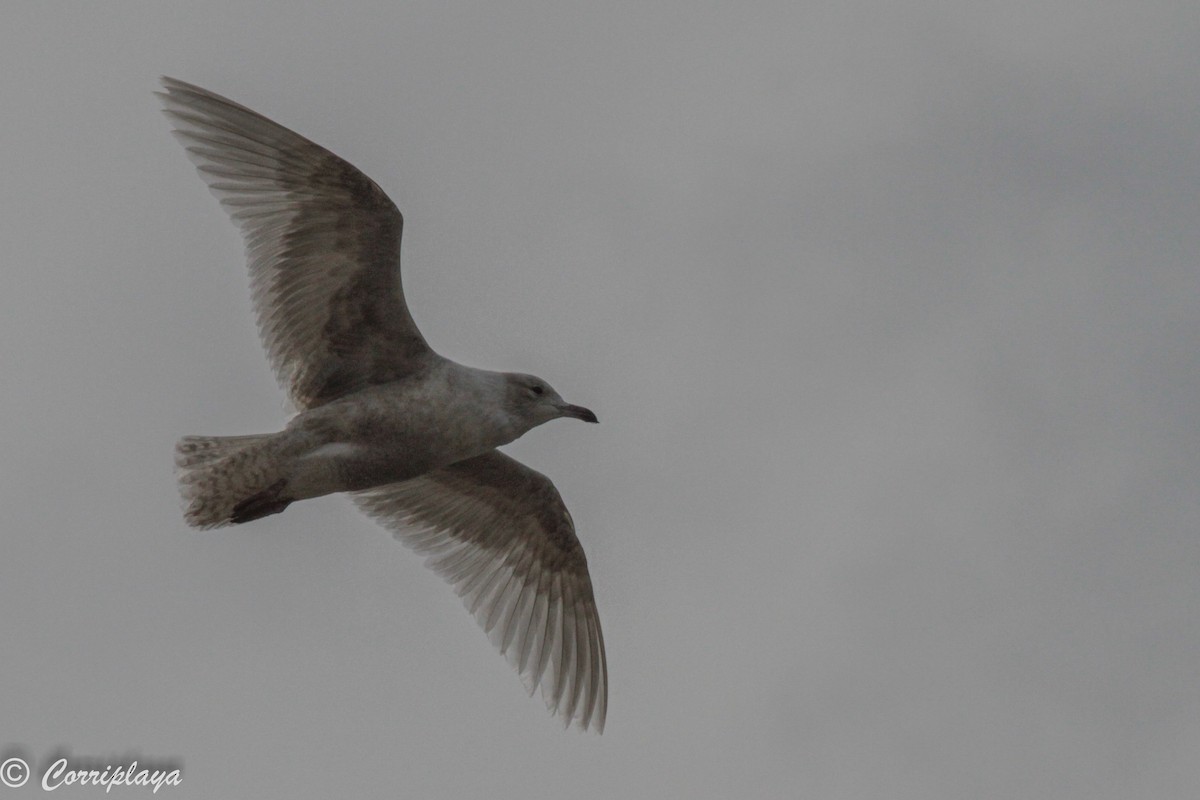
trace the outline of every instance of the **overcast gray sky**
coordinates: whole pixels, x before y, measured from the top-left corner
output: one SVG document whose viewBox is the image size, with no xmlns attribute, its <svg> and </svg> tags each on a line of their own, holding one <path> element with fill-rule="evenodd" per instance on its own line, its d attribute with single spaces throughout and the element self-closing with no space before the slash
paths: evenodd
<svg viewBox="0 0 1200 800">
<path fill-rule="evenodd" d="M 1 430 L 0 481 L 0 740 L 39 761 L 61 747 L 81 757 L 128 753 L 183 760 L 184 784 L 171 797 L 822 798 L 1194 798 L 1200 794 L 1200 195 L 1200 16 L 1193 2 L 825 3 L 237 3 L 8 3 L 0 27 Z M 240 239 L 171 137 L 152 94 L 159 73 L 195 82 L 267 114 L 349 159 L 380 183 L 405 214 L 404 281 L 413 315 L 435 349 L 466 364 L 539 373 L 603 424 L 549 424 L 507 449 L 558 484 L 589 556 L 608 647 L 612 703 L 603 737 L 566 732 L 521 685 L 444 583 L 342 497 L 309 501 L 247 527 L 198 533 L 183 526 L 170 460 L 177 436 L 275 431 L 287 415 L 255 336 Z"/>
</svg>

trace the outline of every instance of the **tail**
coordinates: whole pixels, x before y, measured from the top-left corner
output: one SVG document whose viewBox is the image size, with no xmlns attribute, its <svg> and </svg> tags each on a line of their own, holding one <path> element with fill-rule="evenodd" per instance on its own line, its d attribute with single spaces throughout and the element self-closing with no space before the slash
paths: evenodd
<svg viewBox="0 0 1200 800">
<path fill-rule="evenodd" d="M 274 434 L 222 437 L 187 436 L 177 442 L 175 450 L 175 461 L 181 494 L 185 505 L 185 520 L 192 527 L 209 528 L 245 522 L 282 511 L 291 501 L 282 495 L 287 482 L 280 473 L 281 461 L 273 444 Z"/>
</svg>

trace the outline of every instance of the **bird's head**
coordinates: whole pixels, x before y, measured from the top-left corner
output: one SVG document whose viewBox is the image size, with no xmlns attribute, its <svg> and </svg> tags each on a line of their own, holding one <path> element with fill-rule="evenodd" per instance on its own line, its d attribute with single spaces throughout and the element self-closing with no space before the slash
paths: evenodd
<svg viewBox="0 0 1200 800">
<path fill-rule="evenodd" d="M 594 423 L 598 422 L 596 415 L 587 408 L 567 403 L 547 382 L 535 376 L 516 373 L 505 373 L 506 389 L 506 404 L 511 415 L 519 424 L 527 430 L 557 418 L 568 417 Z"/>
</svg>

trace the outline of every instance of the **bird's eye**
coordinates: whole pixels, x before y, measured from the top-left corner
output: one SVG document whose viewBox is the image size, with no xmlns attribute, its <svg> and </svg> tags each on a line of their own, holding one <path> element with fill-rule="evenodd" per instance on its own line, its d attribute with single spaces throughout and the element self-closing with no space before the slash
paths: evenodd
<svg viewBox="0 0 1200 800">
<path fill-rule="evenodd" d="M 540 385 L 535 385 L 531 387 L 531 390 L 535 396 L 542 396 L 544 393 L 544 388 Z"/>
</svg>

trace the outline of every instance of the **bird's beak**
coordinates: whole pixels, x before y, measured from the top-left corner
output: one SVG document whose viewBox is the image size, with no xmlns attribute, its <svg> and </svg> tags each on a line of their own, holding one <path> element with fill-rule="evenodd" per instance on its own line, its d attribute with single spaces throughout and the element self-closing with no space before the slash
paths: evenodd
<svg viewBox="0 0 1200 800">
<path fill-rule="evenodd" d="M 567 404 L 562 407 L 562 415 L 592 423 L 599 423 L 596 416 L 591 410 L 577 405 Z"/>
</svg>

